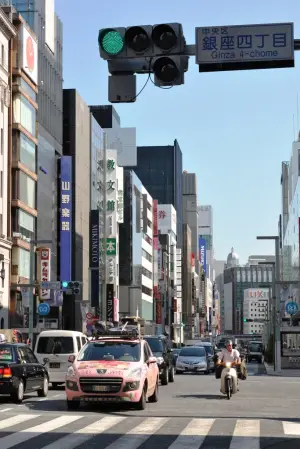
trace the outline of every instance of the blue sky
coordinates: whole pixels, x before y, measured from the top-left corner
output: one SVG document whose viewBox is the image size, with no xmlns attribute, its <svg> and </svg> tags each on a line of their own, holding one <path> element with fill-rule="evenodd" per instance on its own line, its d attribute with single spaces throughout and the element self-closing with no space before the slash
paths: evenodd
<svg viewBox="0 0 300 449">
<path fill-rule="evenodd" d="M 277 225 L 281 207 L 280 177 L 281 173 L 281 161 L 290 159 L 291 146 L 295 136 L 293 122 L 297 125 L 297 92 L 300 100 L 300 54 L 296 54 L 296 67 L 291 69 L 209 73 L 199 73 L 194 58 L 190 58 L 190 67 L 186 77 L 185 85 L 168 90 L 160 90 L 150 82 L 134 104 L 116 106 L 123 127 L 137 127 L 137 145 L 168 145 L 178 138 L 183 154 L 184 170 L 197 173 L 198 187 L 198 201 L 202 204 L 212 204 L 214 211 L 214 242 L 216 259 L 224 259 L 233 245 L 240 256 L 241 261 L 245 262 L 250 254 L 270 254 L 274 252 L 272 242 L 256 241 L 256 235 L 272 235 L 277 233 Z M 208 26 L 282 22 L 295 22 L 295 38 L 300 38 L 300 0 L 254 0 L 245 3 L 238 0 L 225 1 L 173 0 L 143 2 L 138 0 L 106 2 L 102 0 L 90 0 L 85 4 L 76 0 L 56 0 L 56 11 L 64 24 L 64 87 L 77 89 L 87 104 L 108 104 L 107 93 L 107 64 L 99 58 L 97 41 L 99 28 L 113 26 L 124 26 L 170 22 L 182 22 L 188 45 L 195 42 L 195 26 Z M 141 74 L 138 78 L 139 89 L 146 81 Z"/>
</svg>

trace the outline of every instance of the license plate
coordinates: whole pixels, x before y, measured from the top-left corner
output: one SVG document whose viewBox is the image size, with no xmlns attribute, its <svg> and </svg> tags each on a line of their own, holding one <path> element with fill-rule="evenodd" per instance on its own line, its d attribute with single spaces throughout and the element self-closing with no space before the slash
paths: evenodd
<svg viewBox="0 0 300 449">
<path fill-rule="evenodd" d="M 60 368 L 60 363 L 50 363 L 49 366 L 51 368 L 57 368 L 55 369 Z"/>
<path fill-rule="evenodd" d="M 92 388 L 93 391 L 97 392 L 101 392 L 108 391 L 109 389 L 109 387 L 105 386 L 94 385 Z"/>
</svg>

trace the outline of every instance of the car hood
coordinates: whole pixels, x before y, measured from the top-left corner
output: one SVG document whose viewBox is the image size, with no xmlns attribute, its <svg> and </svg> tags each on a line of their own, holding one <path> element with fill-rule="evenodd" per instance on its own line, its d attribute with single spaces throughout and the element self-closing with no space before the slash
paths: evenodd
<svg viewBox="0 0 300 449">
<path fill-rule="evenodd" d="M 132 371 L 141 367 L 141 364 L 136 362 L 114 361 L 92 361 L 88 362 L 78 362 L 73 365 L 79 375 L 89 376 L 93 377 L 98 376 L 111 377 L 125 377 Z"/>
</svg>

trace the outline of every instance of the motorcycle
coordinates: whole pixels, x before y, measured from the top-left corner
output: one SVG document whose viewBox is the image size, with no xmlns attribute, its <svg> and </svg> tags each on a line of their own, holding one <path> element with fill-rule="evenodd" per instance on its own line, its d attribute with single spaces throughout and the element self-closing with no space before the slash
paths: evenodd
<svg viewBox="0 0 300 449">
<path fill-rule="evenodd" d="M 222 371 L 221 378 L 221 392 L 226 395 L 229 401 L 232 396 L 232 395 L 237 393 L 238 389 L 238 383 L 237 366 L 241 365 L 240 364 L 234 363 L 229 362 L 225 363 L 222 362 L 220 365 L 224 367 Z M 224 382 L 224 388 L 222 391 L 222 385 Z"/>
</svg>

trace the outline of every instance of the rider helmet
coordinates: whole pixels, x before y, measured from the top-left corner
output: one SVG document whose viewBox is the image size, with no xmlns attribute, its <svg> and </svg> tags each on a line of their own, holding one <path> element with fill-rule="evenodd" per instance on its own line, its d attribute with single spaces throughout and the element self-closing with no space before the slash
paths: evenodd
<svg viewBox="0 0 300 449">
<path fill-rule="evenodd" d="M 230 352 L 232 351 L 232 347 L 233 345 L 232 340 L 227 340 L 225 344 L 226 345 L 226 349 Z"/>
</svg>

